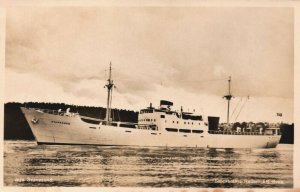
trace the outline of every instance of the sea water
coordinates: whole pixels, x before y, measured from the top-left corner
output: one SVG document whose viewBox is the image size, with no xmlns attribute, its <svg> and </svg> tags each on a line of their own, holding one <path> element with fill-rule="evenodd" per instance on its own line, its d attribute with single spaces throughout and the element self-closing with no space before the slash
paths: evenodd
<svg viewBox="0 0 300 192">
<path fill-rule="evenodd" d="M 197 148 L 145 147 L 130 147 L 78 145 L 38 145 L 33 141 L 4 141 L 4 186 L 90 186 L 113 187 L 166 187 L 227 188 L 289 188 L 293 187 L 293 145 L 281 144 L 273 149 L 219 149 Z"/>
</svg>

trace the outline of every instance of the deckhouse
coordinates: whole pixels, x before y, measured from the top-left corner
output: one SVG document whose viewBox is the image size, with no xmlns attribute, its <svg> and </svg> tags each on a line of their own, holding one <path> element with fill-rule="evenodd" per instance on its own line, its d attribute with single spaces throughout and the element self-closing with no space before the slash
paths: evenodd
<svg viewBox="0 0 300 192">
<path fill-rule="evenodd" d="M 204 121 L 203 115 L 196 115 L 190 112 L 183 112 L 182 108 L 178 111 L 172 109 L 173 103 L 165 100 L 160 100 L 160 106 L 157 108 L 152 107 L 152 103 L 151 105 L 145 109 L 141 109 L 139 114 L 138 123 L 145 124 L 152 124 L 157 126 L 158 131 L 178 132 L 189 133 L 202 133 L 208 130 L 208 123 Z"/>
</svg>

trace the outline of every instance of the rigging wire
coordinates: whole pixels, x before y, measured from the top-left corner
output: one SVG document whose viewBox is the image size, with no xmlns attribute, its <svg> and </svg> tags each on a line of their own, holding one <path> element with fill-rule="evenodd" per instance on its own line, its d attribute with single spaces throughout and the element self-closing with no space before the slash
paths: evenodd
<svg viewBox="0 0 300 192">
<path fill-rule="evenodd" d="M 249 99 L 249 95 L 241 107 L 241 109 L 240 109 L 238 114 L 237 115 L 235 119 L 235 123 L 237 119 L 245 105 Z"/>
<path fill-rule="evenodd" d="M 111 109 L 112 119 L 111 121 L 114 121 L 114 113 L 115 113 L 113 109 Z"/>
<path fill-rule="evenodd" d="M 119 110 L 117 110 L 117 113 L 119 121 L 121 122 L 121 120 Z"/>
<path fill-rule="evenodd" d="M 232 118 L 234 113 L 235 113 L 236 109 L 239 107 L 241 102 L 242 102 L 243 98 L 240 98 L 239 102 L 237 103 L 234 109 L 231 114 L 230 118 Z"/>
<path fill-rule="evenodd" d="M 113 113 L 113 119 L 115 115 L 116 116 L 115 118 L 115 122 L 117 117 L 119 121 L 121 121 L 120 112 L 119 114 L 119 109 L 115 109 L 115 111 Z M 113 95 L 111 95 L 114 99 L 115 101 L 115 96 Z M 114 89 L 117 89 L 116 85 L 115 87 L 114 85 Z M 112 99 L 111 100 L 112 102 Z M 115 113 L 117 114 L 114 114 Z"/>
<path fill-rule="evenodd" d="M 202 83 L 208 82 L 219 81 L 223 81 L 228 79 L 226 78 L 219 78 L 217 79 L 206 79 L 198 80 L 194 80 L 194 82 L 200 83 L 204 82 Z"/>
</svg>

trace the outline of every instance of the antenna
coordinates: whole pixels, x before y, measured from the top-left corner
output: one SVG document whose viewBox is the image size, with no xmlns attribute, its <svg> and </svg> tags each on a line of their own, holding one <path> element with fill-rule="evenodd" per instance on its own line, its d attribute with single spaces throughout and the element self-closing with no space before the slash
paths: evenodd
<svg viewBox="0 0 300 192">
<path fill-rule="evenodd" d="M 227 124 L 229 124 L 229 119 L 230 105 L 230 100 L 232 99 L 233 95 L 231 95 L 231 76 L 229 76 L 228 83 L 229 84 L 228 91 L 228 95 L 223 96 L 223 98 L 224 98 L 228 101 L 227 112 Z"/>
</svg>

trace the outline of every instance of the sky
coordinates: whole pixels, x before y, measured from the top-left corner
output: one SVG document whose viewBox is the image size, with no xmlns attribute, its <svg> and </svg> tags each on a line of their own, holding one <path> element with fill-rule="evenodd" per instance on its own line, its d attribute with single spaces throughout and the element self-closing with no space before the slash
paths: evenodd
<svg viewBox="0 0 300 192">
<path fill-rule="evenodd" d="M 116 89 L 114 89 L 112 107 L 117 108 L 136 110 L 149 106 L 150 101 L 156 107 L 161 99 L 174 101 L 174 108 L 179 110 L 182 105 L 185 111 L 193 111 L 210 116 L 220 116 L 222 122 L 226 121 L 227 103 L 222 97 L 228 92 L 228 76 L 232 78 L 231 90 L 234 97 L 231 103 L 230 121 L 250 121 L 293 122 L 294 88 L 294 59 L 293 8 L 191 7 L 12 7 L 7 9 L 5 68 L 5 101 L 26 102 L 30 101 L 45 102 L 62 102 L 71 104 L 106 107 L 107 92 L 104 86 L 107 80 L 109 63 L 112 62 L 112 73 Z M 282 113 L 283 117 L 278 117 L 276 113 Z"/>
</svg>

